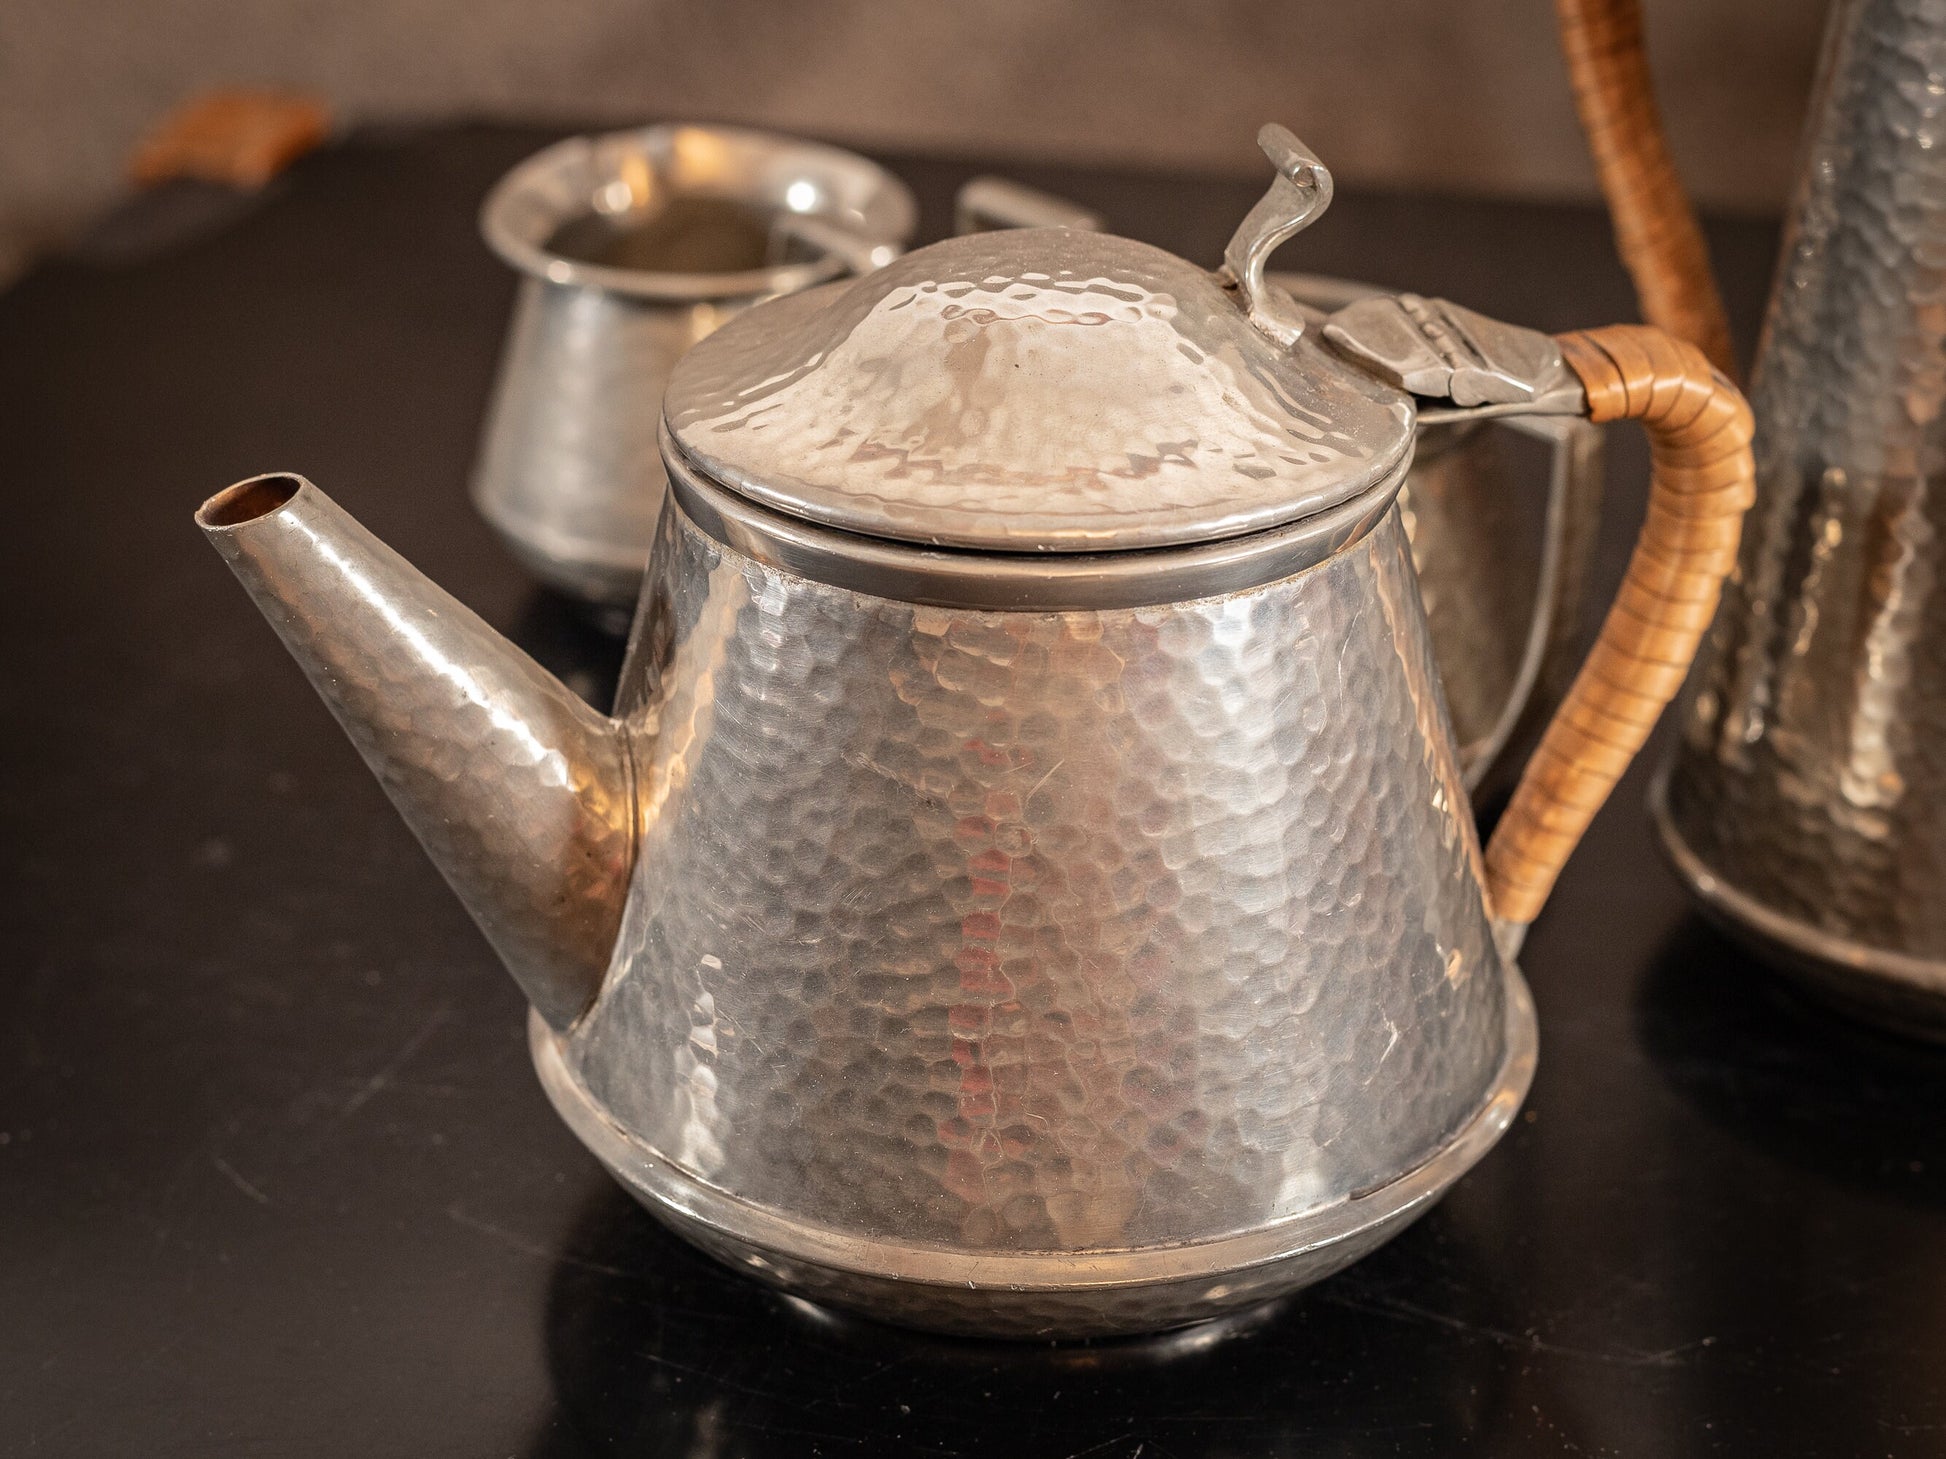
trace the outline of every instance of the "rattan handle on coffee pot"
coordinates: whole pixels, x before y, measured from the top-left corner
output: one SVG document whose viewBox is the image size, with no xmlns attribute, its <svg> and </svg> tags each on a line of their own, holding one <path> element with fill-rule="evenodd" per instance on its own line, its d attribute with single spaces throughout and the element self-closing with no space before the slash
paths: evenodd
<svg viewBox="0 0 1946 1459">
<path fill-rule="evenodd" d="M 1712 363 L 1734 381 L 1736 372 L 1726 315 L 1709 262 L 1704 238 L 1669 154 L 1655 102 L 1644 46 L 1639 0 L 1556 0 L 1557 21 L 1578 111 L 1612 219 L 1617 245 L 1648 322 L 1699 345 Z"/>
<path fill-rule="evenodd" d="M 1721 585 L 1735 563 L 1743 515 L 1754 499 L 1751 415 L 1742 395 L 1695 347 L 1654 327 L 1622 325 L 1558 337 L 1562 356 L 1585 389 L 1592 421 L 1638 420 L 1650 434 L 1653 466 L 1649 508 L 1622 586 L 1588 658 L 1529 763 L 1485 853 L 1489 911 L 1501 923 L 1521 927 L 1533 920 L 1590 822 L 1680 687 L 1716 607 Z"/>
</svg>

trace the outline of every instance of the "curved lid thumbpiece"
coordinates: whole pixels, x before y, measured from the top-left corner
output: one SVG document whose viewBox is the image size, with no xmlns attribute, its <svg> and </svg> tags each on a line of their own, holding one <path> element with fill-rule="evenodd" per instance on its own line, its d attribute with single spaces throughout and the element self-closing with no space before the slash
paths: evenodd
<svg viewBox="0 0 1946 1459">
<path fill-rule="evenodd" d="M 1060 227 L 958 237 L 913 252 L 865 278 L 762 304 L 731 321 L 684 357 L 663 395 L 667 429 L 682 465 L 757 504 L 806 522 L 894 542 L 1008 553 L 1080 553 L 1210 543 L 1296 522 L 1345 503 L 1395 474 L 1410 449 L 1414 409 L 1409 396 L 1323 345 L 1298 305 L 1262 278 L 1263 256 L 1323 208 L 1329 176 L 1280 128 L 1280 140 L 1278 179 L 1230 246 L 1232 273 L 1212 274 L 1145 243 Z"/>
<path fill-rule="evenodd" d="M 1251 322 L 1268 336 L 1284 344 L 1294 343 L 1304 330 L 1304 315 L 1284 291 L 1267 285 L 1264 275 L 1267 259 L 1279 246 L 1315 221 L 1329 205 L 1335 190 L 1330 172 L 1287 128 L 1267 123 L 1258 134 L 1257 142 L 1279 175 L 1239 226 L 1225 249 L 1223 275 L 1243 296 Z"/>
</svg>

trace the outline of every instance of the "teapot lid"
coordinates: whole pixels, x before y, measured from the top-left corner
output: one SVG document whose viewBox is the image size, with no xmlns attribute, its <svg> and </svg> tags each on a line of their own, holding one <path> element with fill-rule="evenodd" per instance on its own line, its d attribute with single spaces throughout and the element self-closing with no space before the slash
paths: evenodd
<svg viewBox="0 0 1946 1459">
<path fill-rule="evenodd" d="M 1410 397 L 1320 344 L 1304 310 L 1263 279 L 1263 259 L 1329 202 L 1330 175 L 1281 128 L 1266 128 L 1262 141 L 1283 175 L 1238 231 L 1218 275 L 1132 239 L 1067 229 L 1008 230 L 955 238 L 912 252 L 867 276 L 753 307 L 696 346 L 680 363 L 663 396 L 668 435 L 686 464 L 757 504 L 829 528 L 908 543 L 1012 553 L 1095 552 L 1213 542 L 1295 522 L 1344 503 L 1399 472 L 1409 452 L 1415 415 Z"/>
</svg>

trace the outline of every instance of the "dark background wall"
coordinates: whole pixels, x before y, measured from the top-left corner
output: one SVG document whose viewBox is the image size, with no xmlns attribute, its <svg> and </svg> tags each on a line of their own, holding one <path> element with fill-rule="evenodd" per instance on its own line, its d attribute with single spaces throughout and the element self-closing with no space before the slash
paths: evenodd
<svg viewBox="0 0 1946 1459">
<path fill-rule="evenodd" d="M 73 227 L 114 193 L 129 146 L 160 113 L 196 90 L 217 84 L 276 84 L 321 92 L 347 122 L 461 116 L 628 120 L 673 116 L 748 121 L 867 145 L 1229 171 L 1256 168 L 1250 139 L 1263 119 L 1283 119 L 1326 158 L 1347 184 L 1547 196 L 1591 196 L 1593 185 L 1561 67 L 1548 0 L 0 0 L 0 262 Z M 1707 206 L 1771 210 L 1783 200 L 1824 0 L 1646 0 L 1654 63 L 1679 164 Z"/>
</svg>

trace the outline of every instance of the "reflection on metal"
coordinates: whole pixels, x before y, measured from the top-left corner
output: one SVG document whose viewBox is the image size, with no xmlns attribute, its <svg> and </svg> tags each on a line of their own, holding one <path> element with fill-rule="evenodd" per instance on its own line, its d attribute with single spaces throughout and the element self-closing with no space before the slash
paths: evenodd
<svg viewBox="0 0 1946 1459">
<path fill-rule="evenodd" d="M 530 1019 L 530 1045 L 541 1082 L 564 1120 L 621 1183 L 675 1231 L 735 1269 L 809 1298 L 923 1329 L 983 1336 L 1034 1338 L 1152 1331 L 1210 1323 L 1322 1280 L 1383 1244 L 1428 1211 L 1452 1184 L 1496 1144 L 1523 1102 L 1536 1064 L 1536 1022 L 1524 981 L 1510 968 L 1506 1056 L 1478 1110 L 1425 1163 L 1379 1186 L 1270 1227 L 1189 1245 L 1092 1252 L 1052 1250 L 999 1255 L 960 1244 L 890 1241 L 831 1228 L 749 1201 L 704 1182 L 621 1128 L 594 1102 L 563 1058 L 564 1041 L 536 1015 Z"/>
<path fill-rule="evenodd" d="M 1294 345 L 1307 324 L 1303 312 L 1275 287 L 1266 285 L 1264 270 L 1270 254 L 1321 216 L 1331 202 L 1335 185 L 1328 169 L 1300 140 L 1280 125 L 1268 124 L 1260 130 L 1257 142 L 1276 172 L 1269 189 L 1240 224 L 1226 248 L 1221 280 L 1241 293 L 1249 322 L 1277 344 Z"/>
<path fill-rule="evenodd" d="M 1563 697 L 1577 664 L 1588 577 L 1603 499 L 1604 436 L 1600 428 L 1574 417 L 1525 416 L 1474 424 L 1421 427 L 1421 451 L 1400 495 L 1433 644 L 1469 790 L 1503 770 L 1502 755 L 1524 726 L 1543 724 Z M 1531 503 L 1518 494 L 1520 436 L 1537 439 L 1547 450 L 1545 499 L 1537 535 L 1532 531 Z M 1446 450 L 1427 449 L 1450 437 Z"/>
<path fill-rule="evenodd" d="M 1529 1076 L 1533 1017 L 1484 917 L 1472 821 L 1440 703 L 1398 512 L 1311 569 L 1227 596 L 1132 608 L 1017 610 L 937 607 L 858 593 L 744 556 L 698 528 L 680 494 L 664 518 L 619 709 L 636 749 L 642 868 L 602 998 L 567 1035 L 536 1034 L 543 1077 L 564 1115 L 651 1208 L 739 1267 L 818 1296 L 932 1326 L 1018 1334 L 1118 1330 L 1189 1322 L 1315 1279 L 1369 1249 L 1423 1208 L 1504 1129 Z"/>
<path fill-rule="evenodd" d="M 1946 460 L 1946 186 L 1946 23 L 1935 9 L 1873 0 L 1846 0 L 1835 9 L 1816 95 L 1809 148 L 1753 382 L 1760 488 L 1739 564 L 1700 664 L 1680 743 L 1657 789 L 1656 816 L 1679 869 L 1714 918 L 1863 1013 L 1905 1030 L 1946 1037 L 1946 599 L 1939 481 Z"/>
<path fill-rule="evenodd" d="M 768 236 L 769 219 L 801 214 L 863 248 L 904 245 L 916 221 L 916 206 L 904 184 L 867 159 L 827 146 L 745 129 L 668 125 L 563 141 L 520 164 L 497 185 L 484 204 L 480 226 L 491 246 L 524 274 L 472 483 L 475 503 L 529 572 L 572 596 L 619 611 L 634 604 L 664 490 L 656 438 L 662 388 L 673 365 L 693 344 L 758 299 L 838 278 L 849 264 L 834 248 L 782 252 Z M 749 215 L 715 214 L 652 257 L 626 257 L 630 235 L 654 226 L 679 198 L 743 206 Z M 564 249 L 563 231 L 593 227 L 608 247 Z M 629 266 L 595 260 L 619 252 Z"/>
<path fill-rule="evenodd" d="M 1344 503 L 1276 529 L 1206 543 L 1134 553 L 966 553 L 841 532 L 751 502 L 699 471 L 671 440 L 665 460 L 672 489 L 688 518 L 706 534 L 754 560 L 835 586 L 930 606 L 1016 610 L 1081 610 L 1159 605 L 1247 590 L 1302 572 L 1345 549 L 1384 520 L 1403 482 L 1403 469 L 1396 469 Z"/>
<path fill-rule="evenodd" d="M 1053 555 L 1188 546 L 1283 526 L 1351 501 L 1403 466 L 1413 440 L 1411 400 L 1306 336 L 1287 348 L 1261 335 L 1215 277 L 1156 247 L 1100 233 L 1028 230 L 992 232 L 938 242 L 857 281 L 772 302 L 757 328 L 726 327 L 694 347 L 668 383 L 663 406 L 675 447 L 699 470 L 764 506 L 847 533 L 980 552 Z"/>
<path fill-rule="evenodd" d="M 1415 435 L 1415 401 L 1306 335 L 1284 347 L 1250 324 L 1237 291 L 1159 251 L 1068 229 L 940 243 L 822 299 L 797 294 L 748 312 L 687 356 L 668 386 L 672 506 L 661 514 L 613 720 L 596 716 L 300 483 L 244 484 L 207 505 L 203 520 L 531 993 L 535 1061 L 560 1112 L 618 1178 L 664 1220 L 739 1269 L 807 1295 L 930 1327 L 1021 1336 L 1136 1331 L 1207 1319 L 1314 1281 L 1372 1249 L 1429 1207 L 1507 1129 L 1534 1069 L 1534 1011 L 1482 897 L 1483 866 L 1396 490 Z M 1288 539 L 1303 553 L 1251 581 L 1214 581 L 1204 554 L 1249 556 Z M 823 421 L 867 467 L 845 479 L 818 444 L 807 397 L 853 404 Z M 1429 438 L 1430 458 L 1461 461 L 1477 422 L 1455 422 Z M 1110 399 L 1075 363 L 1114 363 L 1137 395 Z M 1268 379 L 1281 390 L 1224 401 L 1210 382 Z M 838 375 L 861 330 L 888 346 Z M 1069 592 L 1092 560 L 1113 594 Z M 1516 700 L 1539 674 L 1532 643 L 1517 668 Z M 942 373 L 966 393 L 931 414 Z M 1144 440 L 1159 448 L 1139 460 L 1106 446 Z"/>
<path fill-rule="evenodd" d="M 585 1007 L 608 966 L 633 860 L 633 811 L 627 758 L 619 730 L 381 543 L 314 486 L 296 476 L 267 476 L 240 483 L 206 502 L 197 521 L 267 617 L 534 1005 L 549 1021 L 563 1026 Z"/>
<path fill-rule="evenodd" d="M 1427 422 L 1436 412 L 1421 407 L 1416 448 L 1400 500 L 1467 786 L 1477 788 L 1499 769 L 1498 758 L 1523 726 L 1543 722 L 1567 689 L 1585 616 L 1585 591 L 1603 499 L 1605 439 L 1602 429 L 1579 417 L 1537 414 Z M 1373 286 L 1313 275 L 1277 273 L 1268 278 L 1306 308 L 1327 315 L 1382 293 Z M 1544 467 L 1531 460 L 1537 450 L 1522 437 L 1543 444 L 1548 455 Z"/>
<path fill-rule="evenodd" d="M 543 582 L 595 607 L 603 620 L 624 627 L 638 592 L 665 491 L 656 438 L 668 372 L 688 349 L 755 301 L 880 268 L 898 256 L 914 226 L 916 207 L 904 184 L 864 157 L 799 139 L 735 128 L 668 125 L 565 141 L 518 165 L 488 196 L 481 227 L 493 249 L 524 274 L 473 479 L 475 504 L 522 564 Z M 1030 227 L 1097 228 L 1097 216 L 1062 200 L 998 177 L 966 183 L 956 203 L 960 231 Z"/>
<path fill-rule="evenodd" d="M 1415 395 L 1449 401 L 1461 409 L 1509 404 L 1531 411 L 1578 415 L 1586 408 L 1578 385 L 1563 363 L 1558 347 L 1547 336 L 1496 321 L 1444 300 L 1403 294 L 1359 300 L 1335 314 L 1324 330 L 1329 341 L 1388 382 Z"/>
</svg>

